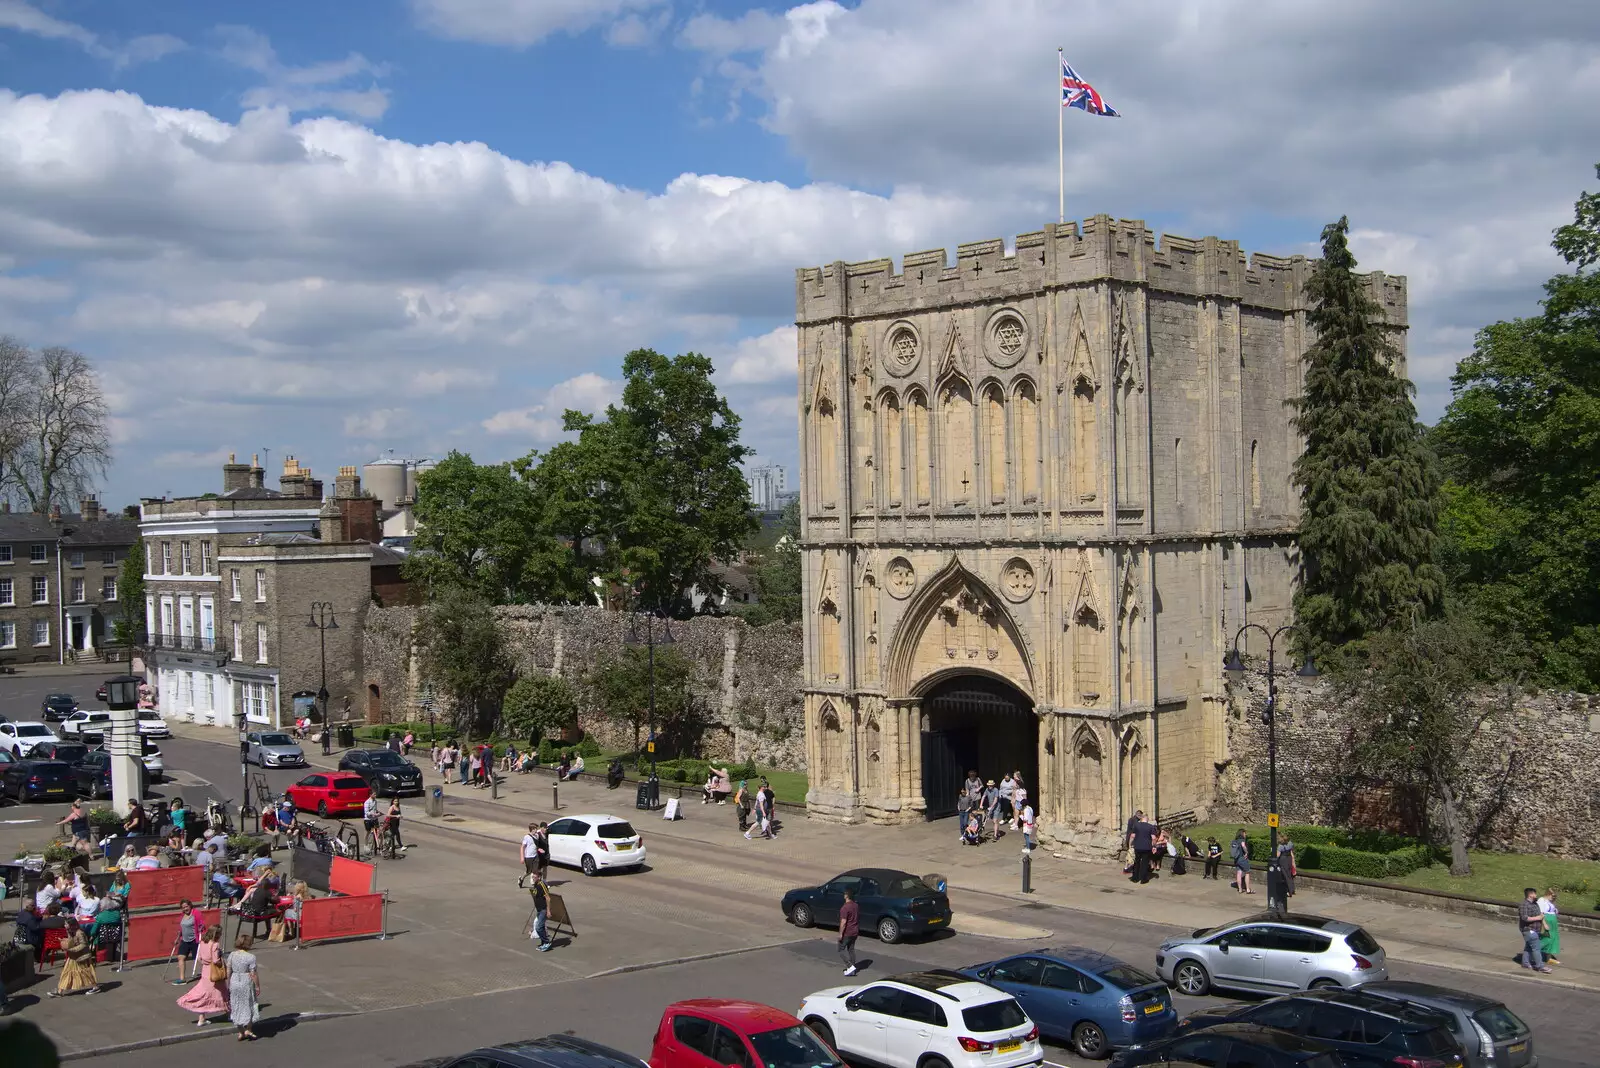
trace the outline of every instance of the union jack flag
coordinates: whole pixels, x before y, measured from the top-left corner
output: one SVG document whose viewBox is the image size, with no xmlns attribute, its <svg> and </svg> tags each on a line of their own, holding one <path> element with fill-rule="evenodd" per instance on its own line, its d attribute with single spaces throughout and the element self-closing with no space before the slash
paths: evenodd
<svg viewBox="0 0 1600 1068">
<path fill-rule="evenodd" d="M 1072 67 L 1063 57 L 1061 61 L 1062 71 L 1062 106 L 1077 108 L 1091 114 L 1107 117 L 1120 117 L 1119 113 L 1107 104 L 1093 86 L 1081 79 Z"/>
</svg>

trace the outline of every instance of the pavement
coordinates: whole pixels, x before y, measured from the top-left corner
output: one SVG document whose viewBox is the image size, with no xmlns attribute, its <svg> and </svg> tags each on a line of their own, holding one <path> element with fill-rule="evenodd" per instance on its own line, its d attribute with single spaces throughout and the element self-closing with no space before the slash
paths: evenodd
<svg viewBox="0 0 1600 1068">
<path fill-rule="evenodd" d="M 958 845 L 951 822 L 893 828 L 820 824 L 791 813 L 776 841 L 743 840 L 730 806 L 703 805 L 686 789 L 678 822 L 633 809 L 633 790 L 608 792 L 600 780 L 561 785 L 557 802 L 548 775 L 511 776 L 495 801 L 486 792 L 448 786 L 443 819 L 423 817 L 421 800 L 407 803 L 407 858 L 380 862 L 379 885 L 390 892 L 389 938 L 307 947 L 267 946 L 260 950 L 270 1041 L 226 1049 L 229 1060 L 245 1065 L 296 1056 L 307 1063 L 393 1064 L 568 1028 L 643 1055 L 661 1005 L 680 997 L 740 992 L 787 1008 L 808 991 L 838 981 L 830 931 L 796 931 L 775 907 L 781 892 L 865 863 L 945 875 L 950 882 L 957 929 L 942 938 L 878 950 L 874 969 L 963 964 L 1064 941 L 1096 946 L 1148 967 L 1154 947 L 1164 936 L 1255 912 L 1260 902 L 1193 875 L 1133 887 L 1114 868 L 1033 854 L 1033 894 L 1020 893 L 1020 835 L 975 848 Z M 1516 933 L 1509 923 L 1304 891 L 1294 906 L 1361 922 L 1385 945 L 1394 976 L 1471 989 L 1503 1000 L 1536 1027 L 1546 1068 L 1592 1064 L 1586 1027 L 1600 986 L 1592 937 L 1570 933 L 1559 974 L 1538 978 L 1515 968 Z M 199 1028 L 171 1002 L 181 992 L 165 983 L 159 964 L 101 976 L 113 989 L 98 997 L 45 1001 L 43 983 L 22 994 L 23 1015 L 47 1029 L 70 1058 L 116 1051 L 116 1064 L 180 1066 L 215 1059 L 215 1046 L 192 1038 L 229 1033 L 222 1022 Z M 591 878 L 555 870 L 580 934 L 546 955 L 521 936 L 530 905 L 515 885 L 517 842 L 529 819 L 602 810 L 634 820 L 647 839 L 649 870 Z M 230 731 L 174 723 L 175 737 L 162 743 L 175 779 L 155 791 L 201 805 L 206 796 L 240 796 L 236 743 Z M 0 850 L 44 839 L 61 806 L 33 805 L 0 811 Z M 266 771 L 275 790 L 306 772 Z M 11 714 L 8 686 L 0 689 L 0 710 Z M 1052 1051 L 1053 1063 L 1077 1065 L 1064 1051 Z M 332 764 L 311 748 L 313 765 Z"/>
</svg>

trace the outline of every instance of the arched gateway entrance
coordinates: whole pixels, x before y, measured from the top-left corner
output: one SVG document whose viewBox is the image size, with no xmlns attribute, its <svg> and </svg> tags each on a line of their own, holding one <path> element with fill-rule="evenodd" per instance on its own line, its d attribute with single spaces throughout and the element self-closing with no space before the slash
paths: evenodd
<svg viewBox="0 0 1600 1068">
<path fill-rule="evenodd" d="M 1038 723 L 1030 700 L 1016 688 L 996 678 L 979 674 L 961 674 L 937 683 L 923 697 L 921 744 L 922 791 L 926 804 L 926 818 L 935 819 L 955 815 L 962 783 L 968 770 L 976 769 L 982 779 L 1000 781 L 1008 772 L 1020 770 L 1036 804 Z"/>
</svg>

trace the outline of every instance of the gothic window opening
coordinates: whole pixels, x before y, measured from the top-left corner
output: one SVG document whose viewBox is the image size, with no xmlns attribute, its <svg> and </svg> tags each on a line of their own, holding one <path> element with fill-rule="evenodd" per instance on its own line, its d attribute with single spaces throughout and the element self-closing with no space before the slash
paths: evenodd
<svg viewBox="0 0 1600 1068">
<path fill-rule="evenodd" d="M 1016 429 L 1017 482 L 1022 501 L 1029 504 L 1037 503 L 1040 496 L 1040 442 L 1039 409 L 1036 393 L 1031 383 L 1023 381 L 1016 388 L 1014 400 L 1014 421 Z"/>
<path fill-rule="evenodd" d="M 931 422 L 926 395 L 919 389 L 909 394 L 907 411 L 910 460 L 911 471 L 907 481 L 914 500 L 919 505 L 928 505 L 931 500 Z"/>
<path fill-rule="evenodd" d="M 1140 810 L 1154 823 L 1160 816 L 1153 811 L 1153 792 L 1151 788 L 1150 756 L 1138 728 L 1130 727 L 1124 733 L 1121 748 L 1121 805 L 1123 814 L 1128 815 Z"/>
<path fill-rule="evenodd" d="M 1092 608 L 1085 606 L 1077 613 L 1072 629 L 1073 667 L 1074 685 L 1080 701 L 1086 705 L 1094 705 L 1099 701 L 1102 682 L 1100 661 L 1101 655 L 1100 623 L 1097 615 Z"/>
<path fill-rule="evenodd" d="M 862 772 L 863 786 L 867 791 L 877 792 L 881 790 L 883 782 L 882 769 L 882 750 L 881 729 L 876 715 L 869 717 L 862 732 Z"/>
<path fill-rule="evenodd" d="M 940 473 L 943 501 L 947 507 L 965 507 L 972 501 L 977 488 L 973 485 L 974 423 L 974 406 L 971 390 L 963 380 L 952 377 L 940 388 Z"/>
<path fill-rule="evenodd" d="M 880 481 L 883 487 L 884 503 L 891 508 L 899 507 L 903 500 L 903 484 L 905 478 L 902 433 L 902 415 L 898 400 L 893 394 L 884 394 L 878 407 L 879 421 L 881 427 L 878 454 L 884 460 Z"/>
<path fill-rule="evenodd" d="M 824 704 L 819 714 L 819 744 L 823 781 L 832 787 L 841 788 L 845 785 L 845 737 L 841 721 L 831 702 Z"/>
<path fill-rule="evenodd" d="M 1099 739 L 1091 728 L 1083 727 L 1075 736 L 1072 749 L 1072 799 L 1073 813 L 1080 819 L 1098 816 L 1102 811 L 1104 800 L 1104 759 Z"/>
<path fill-rule="evenodd" d="M 984 390 L 985 448 L 984 460 L 988 485 L 988 499 L 991 504 L 1004 504 L 1007 496 L 1006 414 L 1003 393 L 997 385 L 991 385 Z"/>
<path fill-rule="evenodd" d="M 1249 455 L 1250 501 L 1252 509 L 1259 509 L 1261 505 L 1261 483 L 1258 452 L 1258 442 L 1253 440 L 1250 444 Z"/>
<path fill-rule="evenodd" d="M 1071 396 L 1072 453 L 1070 459 L 1072 470 L 1071 484 L 1075 504 L 1091 504 L 1097 499 L 1099 470 L 1099 435 L 1095 387 L 1085 378 L 1080 377 L 1074 384 Z"/>
<path fill-rule="evenodd" d="M 836 508 L 838 500 L 838 421 L 832 400 L 823 397 L 815 406 L 814 433 L 815 446 L 814 451 L 816 471 L 815 481 L 818 501 L 825 508 Z"/>
</svg>

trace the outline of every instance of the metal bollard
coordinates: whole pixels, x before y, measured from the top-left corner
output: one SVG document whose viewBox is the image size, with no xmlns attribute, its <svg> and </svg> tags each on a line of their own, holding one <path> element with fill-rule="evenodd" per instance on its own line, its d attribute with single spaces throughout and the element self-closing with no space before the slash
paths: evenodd
<svg viewBox="0 0 1600 1068">
<path fill-rule="evenodd" d="M 1033 891 L 1031 885 L 1031 850 L 1024 848 L 1022 855 L 1022 877 L 1021 892 L 1025 894 L 1031 894 Z"/>
<path fill-rule="evenodd" d="M 498 800 L 498 776 L 491 770 L 489 775 L 491 790 L 491 800 Z"/>
<path fill-rule="evenodd" d="M 552 810 L 559 811 L 560 806 L 559 801 L 559 780 L 552 785 L 552 794 L 553 798 L 552 805 Z"/>
</svg>

